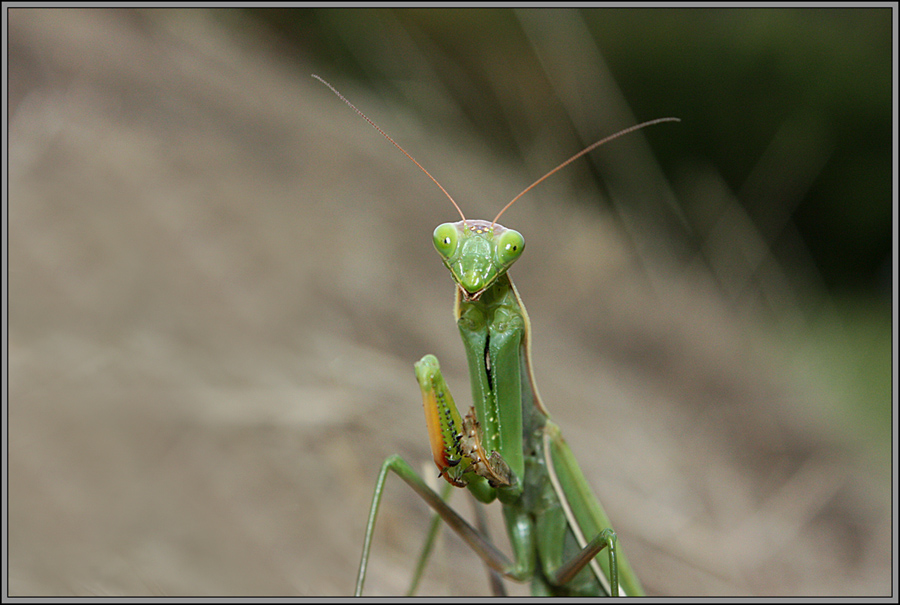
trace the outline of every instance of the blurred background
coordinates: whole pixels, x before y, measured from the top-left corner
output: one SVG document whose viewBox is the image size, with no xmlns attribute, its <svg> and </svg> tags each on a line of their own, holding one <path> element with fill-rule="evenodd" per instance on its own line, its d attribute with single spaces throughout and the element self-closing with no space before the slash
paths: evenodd
<svg viewBox="0 0 900 605">
<path fill-rule="evenodd" d="M 894 291 L 892 9 L 365 9 L 93 10 L 9 8 L 9 595 L 346 595 L 352 593 L 372 487 L 382 459 L 395 452 L 433 474 L 412 363 L 426 353 L 437 353 L 461 406 L 468 406 L 465 360 L 451 315 L 453 286 L 430 243 L 433 227 L 458 216 L 431 181 L 310 74 L 329 80 L 431 172 L 471 218 L 489 218 L 535 179 L 590 143 L 637 122 L 668 116 L 681 118 L 614 141 L 555 175 L 515 204 L 500 222 L 523 233 L 529 246 L 512 273 L 533 320 L 536 374 L 544 399 L 607 510 L 634 566 L 651 595 L 892 595 L 892 296 Z M 366 595 L 404 593 L 429 519 L 427 507 L 397 480 L 389 483 L 376 531 Z M 482 565 L 454 535 L 445 535 L 427 573 L 422 595 L 490 594 Z M 497 507 L 490 507 L 493 535 L 504 545 Z M 465 493 L 453 500 L 468 515 Z"/>
</svg>

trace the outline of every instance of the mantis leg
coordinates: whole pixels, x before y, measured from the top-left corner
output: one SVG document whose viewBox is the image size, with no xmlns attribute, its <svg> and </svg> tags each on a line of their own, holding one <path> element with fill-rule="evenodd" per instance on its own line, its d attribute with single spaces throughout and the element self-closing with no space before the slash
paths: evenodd
<svg viewBox="0 0 900 605">
<path fill-rule="evenodd" d="M 488 575 L 488 579 L 493 596 L 503 597 L 508 596 L 500 574 L 486 565 L 486 570 Z M 474 500 L 473 507 L 475 513 L 478 529 L 486 538 L 490 539 L 484 509 L 479 506 Z"/>
<path fill-rule="evenodd" d="M 367 523 L 366 532 L 355 592 L 356 596 L 361 596 L 364 584 L 374 527 L 386 479 L 389 472 L 393 472 L 406 482 L 423 500 L 437 512 L 447 525 L 457 533 L 490 568 L 505 576 L 514 579 L 520 579 L 516 573 L 510 571 L 513 567 L 508 558 L 467 522 L 424 482 L 406 461 L 394 454 L 384 461 L 378 477 Z"/>
<path fill-rule="evenodd" d="M 548 420 L 544 429 L 543 446 L 548 475 L 559 500 L 569 526 L 572 530 L 581 549 L 570 561 L 559 567 L 555 574 L 571 578 L 589 563 L 608 594 L 616 595 L 621 592 L 629 596 L 638 596 L 644 594 L 641 584 L 617 542 L 608 517 L 591 490 L 571 451 L 562 436 L 558 426 Z M 594 556 L 607 545 L 609 549 L 608 558 L 604 557 L 595 560 Z"/>
<path fill-rule="evenodd" d="M 532 587 L 533 596 L 597 596 L 602 594 L 619 596 L 616 534 L 610 529 L 606 529 L 584 544 L 579 529 L 573 528 L 566 510 L 567 505 L 556 495 L 557 479 L 542 481 L 537 488 L 542 491 L 540 500 L 547 504 L 541 508 L 535 519 L 535 531 L 541 574 L 536 574 Z M 608 563 L 605 571 L 593 559 L 606 547 Z"/>
<path fill-rule="evenodd" d="M 425 568 L 433 550 L 440 529 L 441 517 L 436 511 L 432 516 L 427 536 L 417 563 L 415 572 L 406 596 L 414 596 L 416 592 Z M 491 591 L 494 596 L 507 596 L 506 590 L 499 572 L 486 566 Z M 472 500 L 477 529 L 486 539 L 490 540 L 484 510 Z M 446 482 L 442 488 L 441 498 L 447 502 L 452 491 L 452 484 Z"/>
<path fill-rule="evenodd" d="M 557 569 L 554 580 L 558 584 L 566 584 L 593 559 L 603 548 L 608 548 L 610 596 L 619 596 L 616 535 L 612 528 L 604 530 L 588 543 L 582 551 L 568 562 Z"/>
<path fill-rule="evenodd" d="M 415 572 L 406 596 L 414 596 L 417 589 L 425 568 L 432 552 L 440 527 L 441 518 L 439 514 L 434 512 L 430 523 L 428 533 L 419 558 Z M 445 482 L 442 488 L 441 498 L 446 502 L 451 494 L 452 484 Z M 482 529 L 480 525 L 478 529 Z"/>
</svg>

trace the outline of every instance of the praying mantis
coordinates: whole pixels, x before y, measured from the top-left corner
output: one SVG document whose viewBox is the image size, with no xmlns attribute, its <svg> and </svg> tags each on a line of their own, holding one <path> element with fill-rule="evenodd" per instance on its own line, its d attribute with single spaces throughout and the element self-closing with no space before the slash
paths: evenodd
<svg viewBox="0 0 900 605">
<path fill-rule="evenodd" d="M 492 221 L 467 219 L 458 205 L 440 183 L 406 151 L 328 83 L 313 74 L 411 160 L 445 193 L 463 220 L 439 225 L 433 232 L 433 244 L 456 284 L 454 313 L 467 355 L 474 406 L 461 417 L 434 356 L 428 354 L 413 366 L 421 390 L 432 455 L 440 475 L 452 486 L 467 488 L 477 501 L 487 504 L 499 499 L 514 557 L 512 561 L 491 543 L 484 532 L 471 526 L 398 455 L 388 457 L 380 469 L 370 510 L 356 585 L 356 596 L 362 595 L 376 518 L 388 474 L 399 476 L 456 532 L 492 572 L 492 584 L 498 592 L 503 589 L 499 577 L 530 583 L 533 595 L 560 596 L 644 595 L 642 585 L 630 565 L 607 516 L 580 469 L 573 454 L 540 398 L 532 370 L 530 321 L 521 298 L 507 271 L 524 251 L 524 236 L 497 223 L 501 215 L 527 192 L 560 169 L 607 142 L 641 128 L 678 118 L 661 118 L 632 126 L 590 145 L 540 178 L 505 205 Z M 434 522 L 412 585 L 417 582 L 438 526 Z"/>
</svg>

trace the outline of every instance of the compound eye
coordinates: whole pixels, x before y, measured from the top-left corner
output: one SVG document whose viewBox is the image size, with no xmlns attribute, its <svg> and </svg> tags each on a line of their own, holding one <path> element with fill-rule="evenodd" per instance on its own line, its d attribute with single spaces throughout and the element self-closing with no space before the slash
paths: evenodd
<svg viewBox="0 0 900 605">
<path fill-rule="evenodd" d="M 518 231 L 508 229 L 500 235 L 497 245 L 497 256 L 498 260 L 503 267 L 507 266 L 514 262 L 523 252 L 525 243 L 524 238 Z"/>
<path fill-rule="evenodd" d="M 440 225 L 434 230 L 433 237 L 434 246 L 441 256 L 448 260 L 455 252 L 457 248 L 459 240 L 459 232 L 455 224 L 451 223 L 445 223 Z"/>
</svg>

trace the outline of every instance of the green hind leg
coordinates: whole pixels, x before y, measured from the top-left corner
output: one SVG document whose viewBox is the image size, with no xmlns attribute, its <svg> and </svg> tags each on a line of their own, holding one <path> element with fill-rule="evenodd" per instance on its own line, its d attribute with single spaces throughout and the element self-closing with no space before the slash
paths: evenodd
<svg viewBox="0 0 900 605">
<path fill-rule="evenodd" d="M 409 464 L 396 454 L 385 460 L 378 477 L 367 523 L 362 554 L 357 579 L 355 595 L 361 596 L 364 584 L 375 524 L 387 476 L 391 472 L 399 476 L 405 482 L 440 515 L 441 519 L 457 533 L 490 568 L 505 576 L 514 579 L 520 579 L 509 559 L 465 520 L 422 480 Z"/>
<path fill-rule="evenodd" d="M 411 583 L 406 596 L 414 596 L 419 584 L 425 568 L 433 550 L 441 525 L 441 517 L 437 512 L 433 513 L 426 539 L 423 545 Z M 444 483 L 440 496 L 442 500 L 447 501 L 451 493 L 452 485 L 449 483 Z"/>
</svg>

